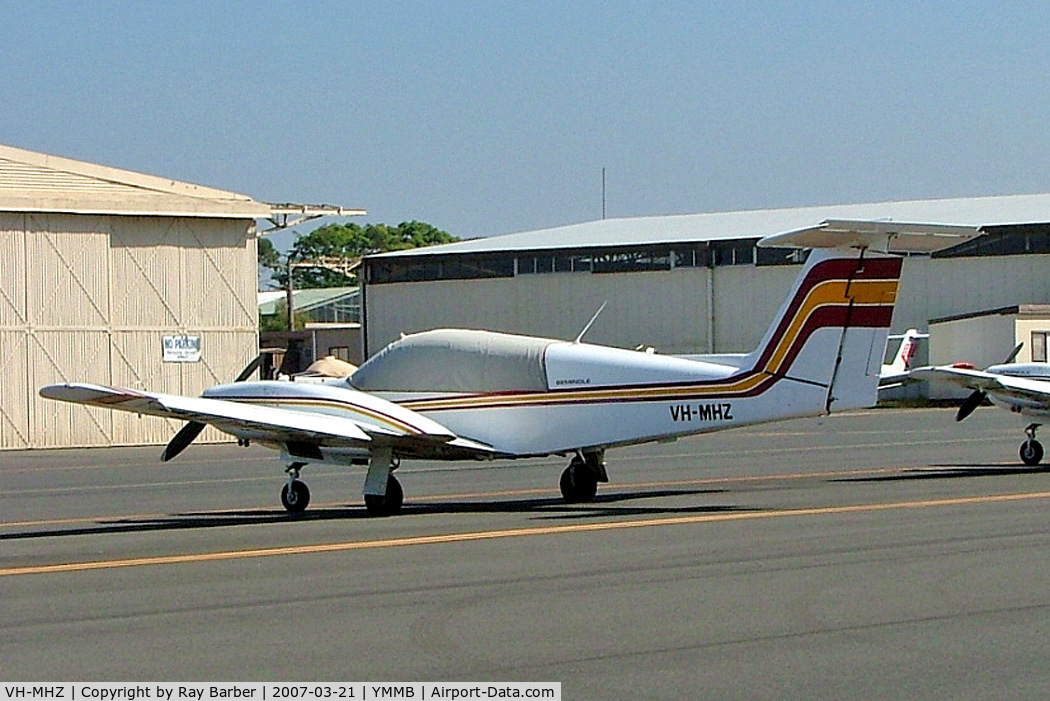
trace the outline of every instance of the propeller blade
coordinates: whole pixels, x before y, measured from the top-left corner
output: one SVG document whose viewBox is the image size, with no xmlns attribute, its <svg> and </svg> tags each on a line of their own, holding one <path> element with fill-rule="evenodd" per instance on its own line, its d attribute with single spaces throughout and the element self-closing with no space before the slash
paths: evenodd
<svg viewBox="0 0 1050 701">
<path fill-rule="evenodd" d="M 166 446 L 161 456 L 161 460 L 166 462 L 174 458 L 190 445 L 206 427 L 205 423 L 194 421 L 189 421 L 180 429 Z M 247 365 L 236 378 L 233 382 L 240 382 L 244 381 L 257 370 L 261 363 L 263 356 L 260 354 Z"/>
<path fill-rule="evenodd" d="M 963 420 L 967 417 L 980 405 L 985 401 L 987 395 L 984 391 L 976 390 L 969 395 L 960 407 L 956 416 L 956 421 L 958 422 Z"/>
<path fill-rule="evenodd" d="M 258 368 L 262 361 L 263 356 L 260 354 L 247 365 L 235 379 L 234 382 L 241 382 L 246 380 Z"/>
<path fill-rule="evenodd" d="M 1017 356 L 1021 350 L 1024 344 L 1023 342 L 1018 344 L 1002 363 L 1007 364 L 1012 363 Z"/>
<path fill-rule="evenodd" d="M 189 421 L 172 439 L 165 448 L 161 456 L 161 460 L 166 462 L 177 456 L 180 453 L 201 433 L 207 424 L 195 421 Z"/>
</svg>

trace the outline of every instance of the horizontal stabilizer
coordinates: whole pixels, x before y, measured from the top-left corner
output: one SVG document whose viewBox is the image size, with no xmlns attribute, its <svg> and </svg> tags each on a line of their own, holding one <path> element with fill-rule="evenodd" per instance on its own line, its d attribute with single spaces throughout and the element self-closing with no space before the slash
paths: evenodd
<svg viewBox="0 0 1050 701">
<path fill-rule="evenodd" d="M 886 253 L 929 253 L 960 244 L 979 236 L 983 232 L 980 226 L 898 222 L 886 220 L 827 220 L 817 225 L 764 237 L 757 244 L 762 247 L 810 248 L 833 248 L 840 247 L 865 248 Z"/>
</svg>

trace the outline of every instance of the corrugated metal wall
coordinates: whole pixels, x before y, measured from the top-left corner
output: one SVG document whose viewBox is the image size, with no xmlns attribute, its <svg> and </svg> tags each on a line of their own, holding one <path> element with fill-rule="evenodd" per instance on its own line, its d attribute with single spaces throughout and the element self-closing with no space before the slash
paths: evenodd
<svg viewBox="0 0 1050 701">
<path fill-rule="evenodd" d="M 0 213 L 0 420 L 0 449 L 43 447 L 147 444 L 167 442 L 178 423 L 43 400 L 36 393 L 41 385 L 63 381 L 82 381 L 193 395 L 210 385 L 231 380 L 257 353 L 256 278 L 256 244 L 249 220 Z M 198 363 L 163 363 L 162 337 L 181 334 L 201 336 L 202 360 Z M 221 434 L 210 429 L 201 439 L 221 439 Z"/>
<path fill-rule="evenodd" d="M 626 347 L 651 345 L 666 353 L 695 352 L 707 342 L 702 333 L 708 316 L 706 286 L 711 271 L 695 268 L 661 272 L 638 272 L 626 274 L 557 273 L 519 276 L 510 278 L 373 285 L 367 289 L 368 351 L 374 353 L 401 334 L 443 326 L 476 328 L 572 340 L 604 302 L 609 303 L 585 337 L 588 342 Z"/>
<path fill-rule="evenodd" d="M 894 329 L 904 330 L 909 327 L 925 328 L 930 319 L 973 313 L 1022 304 L 1037 303 L 1050 303 L 1050 255 L 1042 254 L 931 259 L 918 257 L 905 259 L 899 293 L 899 303 L 894 318 Z M 1011 346 L 1008 338 L 1004 343 Z"/>
<path fill-rule="evenodd" d="M 26 258 L 24 228 L 25 216 L 0 213 L 0 299 L 0 446 L 26 446 L 30 443 L 29 420 L 27 405 L 30 392 L 27 353 L 27 334 L 28 318 L 26 308 L 25 262 Z"/>
<path fill-rule="evenodd" d="M 714 352 L 749 352 L 758 346 L 774 316 L 780 308 L 800 270 L 800 266 L 793 265 L 756 267 L 749 264 L 714 268 Z"/>
</svg>

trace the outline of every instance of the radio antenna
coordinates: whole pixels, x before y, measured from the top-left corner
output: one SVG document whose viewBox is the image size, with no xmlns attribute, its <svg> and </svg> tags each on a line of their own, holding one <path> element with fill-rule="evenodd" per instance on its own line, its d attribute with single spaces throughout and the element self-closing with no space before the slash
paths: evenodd
<svg viewBox="0 0 1050 701">
<path fill-rule="evenodd" d="M 581 343 L 583 337 L 591 327 L 608 303 L 607 299 L 598 309 L 583 328 L 573 341 L 573 344 L 577 344 Z"/>
</svg>

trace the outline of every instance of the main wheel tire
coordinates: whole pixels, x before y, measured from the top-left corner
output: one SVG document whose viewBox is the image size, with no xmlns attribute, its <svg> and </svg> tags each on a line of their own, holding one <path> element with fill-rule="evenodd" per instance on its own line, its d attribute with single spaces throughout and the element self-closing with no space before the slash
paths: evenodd
<svg viewBox="0 0 1050 701">
<path fill-rule="evenodd" d="M 281 492 L 281 501 L 286 510 L 292 513 L 299 513 L 305 510 L 309 503 L 310 499 L 310 493 L 306 483 L 299 480 L 294 480 L 284 485 Z"/>
<path fill-rule="evenodd" d="M 372 495 L 368 494 L 364 495 L 364 499 L 366 508 L 372 515 L 379 516 L 387 516 L 395 514 L 400 511 L 403 501 L 403 490 L 398 480 L 392 474 L 388 479 L 387 487 L 385 495 Z"/>
<path fill-rule="evenodd" d="M 1043 458 L 1044 454 L 1044 449 L 1040 442 L 1034 439 L 1024 441 L 1020 446 L 1019 455 L 1023 463 L 1027 466 L 1035 466 L 1039 464 Z"/>
<path fill-rule="evenodd" d="M 593 501 L 596 495 L 597 487 L 597 480 L 592 470 L 581 461 L 574 459 L 561 475 L 559 486 L 564 499 L 568 503 L 585 503 Z"/>
</svg>

